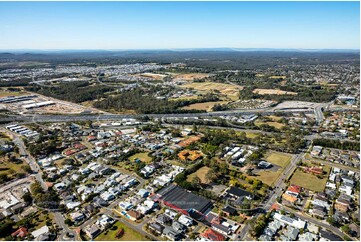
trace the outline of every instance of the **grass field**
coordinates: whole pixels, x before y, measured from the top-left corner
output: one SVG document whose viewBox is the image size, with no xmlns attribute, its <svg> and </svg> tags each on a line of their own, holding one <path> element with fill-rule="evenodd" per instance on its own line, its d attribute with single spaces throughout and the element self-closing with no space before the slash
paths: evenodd
<svg viewBox="0 0 361 242">
<path fill-rule="evenodd" d="M 25 92 L 13 92 L 1 91 L 0 89 L 0 97 L 14 96 L 18 96 L 28 94 Z"/>
<path fill-rule="evenodd" d="M 12 163 L 14 162 L 6 161 L 4 159 L 5 157 L 1 158 L 0 159 L 0 174 L 5 174 L 9 175 L 13 178 L 19 173 L 27 173 L 26 171 L 22 169 L 22 166 L 24 166 L 27 164 L 24 162 L 22 162 L 18 164 Z"/>
<path fill-rule="evenodd" d="M 277 89 L 255 89 L 254 88 L 253 93 L 257 93 L 261 95 L 297 95 L 297 93 L 296 92 L 292 92 L 284 91 Z"/>
<path fill-rule="evenodd" d="M 320 192 L 324 190 L 327 180 L 328 175 L 325 175 L 323 179 L 321 179 L 316 176 L 312 174 L 306 173 L 299 169 L 297 169 L 292 176 L 290 180 L 290 184 L 294 184 L 313 191 L 316 192 Z"/>
<path fill-rule="evenodd" d="M 109 229 L 105 231 L 99 235 L 95 238 L 95 241 L 149 241 L 145 236 L 130 228 L 118 221 L 111 227 L 115 226 L 118 228 L 114 230 L 110 229 Z M 117 238 L 115 237 L 117 233 L 120 228 L 124 228 L 124 233 L 122 237 L 121 238 Z"/>
<path fill-rule="evenodd" d="M 284 168 L 290 163 L 292 156 L 288 154 L 277 152 L 272 152 L 271 154 L 266 157 L 266 161 L 270 162 L 271 163 L 279 166 L 283 168 Z"/>
<path fill-rule="evenodd" d="M 205 184 L 208 184 L 208 180 L 206 179 L 206 175 L 209 170 L 210 170 L 212 169 L 206 166 L 204 166 L 202 167 L 195 172 L 189 175 L 188 174 L 187 181 L 191 182 L 194 176 L 198 176 L 199 179 L 200 177 L 201 182 Z"/>
<path fill-rule="evenodd" d="M 270 126 L 277 128 L 275 129 L 280 129 L 285 126 L 285 124 L 277 122 L 269 122 L 255 121 L 255 125 L 258 126 L 263 125 L 261 124 L 266 124 Z"/>
<path fill-rule="evenodd" d="M 259 136 L 259 134 L 257 133 L 250 132 L 246 132 L 246 137 L 250 139 L 252 139 Z"/>
<path fill-rule="evenodd" d="M 271 115 L 267 116 L 266 117 L 268 118 L 272 120 L 272 121 L 279 122 L 282 118 L 282 117 Z"/>
<path fill-rule="evenodd" d="M 181 109 L 188 110 L 193 110 L 191 109 L 199 110 L 212 111 L 212 108 L 217 104 L 223 104 L 228 102 L 222 101 L 217 101 L 215 102 L 211 102 L 197 103 L 186 106 L 181 108 Z"/>
<path fill-rule="evenodd" d="M 267 161 L 273 164 L 282 167 L 276 171 L 268 170 L 263 170 L 256 173 L 257 175 L 256 179 L 260 180 L 264 183 L 270 186 L 274 185 L 273 184 L 278 178 L 282 173 L 285 168 L 289 164 L 292 157 L 289 155 L 284 153 L 276 152 L 272 152 L 264 159 Z"/>
<path fill-rule="evenodd" d="M 129 158 L 130 161 L 133 161 L 138 158 L 138 159 L 142 161 L 142 162 L 149 163 L 152 161 L 152 158 L 148 156 L 148 153 L 144 152 L 142 153 L 138 153 L 130 157 Z"/>
<path fill-rule="evenodd" d="M 239 90 L 241 90 L 244 88 L 241 86 L 236 86 L 228 84 L 223 83 L 209 82 L 194 82 L 192 83 L 188 83 L 180 86 L 180 87 L 185 88 L 193 88 L 199 92 L 202 93 L 207 93 L 213 91 L 211 90 L 216 90 L 232 99 L 233 100 L 238 99 Z"/>
</svg>

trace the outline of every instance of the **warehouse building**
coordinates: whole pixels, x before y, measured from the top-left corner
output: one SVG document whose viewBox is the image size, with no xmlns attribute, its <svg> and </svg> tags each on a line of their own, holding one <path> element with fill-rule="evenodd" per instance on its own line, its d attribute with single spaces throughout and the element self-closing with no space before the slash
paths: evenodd
<svg viewBox="0 0 361 242">
<path fill-rule="evenodd" d="M 213 206 L 211 201 L 201 196 L 196 195 L 180 187 L 173 184 L 171 184 L 157 192 L 152 198 L 154 200 L 163 202 L 163 204 L 184 214 L 196 219 L 199 220 L 203 219 L 204 214 L 206 214 Z"/>
</svg>

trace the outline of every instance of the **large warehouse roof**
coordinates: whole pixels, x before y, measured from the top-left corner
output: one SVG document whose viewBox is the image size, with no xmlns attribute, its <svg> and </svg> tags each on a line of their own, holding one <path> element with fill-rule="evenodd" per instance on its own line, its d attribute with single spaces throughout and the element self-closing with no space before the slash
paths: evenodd
<svg viewBox="0 0 361 242">
<path fill-rule="evenodd" d="M 213 206 L 212 202 L 209 200 L 201 196 L 196 195 L 178 186 L 172 184 L 168 186 L 159 191 L 157 194 L 163 202 L 169 203 L 177 207 L 187 211 L 190 209 L 193 209 L 201 213 L 203 213 Z"/>
</svg>

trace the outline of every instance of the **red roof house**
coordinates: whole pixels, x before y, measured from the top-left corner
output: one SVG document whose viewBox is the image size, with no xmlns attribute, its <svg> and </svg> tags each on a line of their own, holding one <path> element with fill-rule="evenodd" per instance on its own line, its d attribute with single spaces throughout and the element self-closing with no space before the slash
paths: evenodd
<svg viewBox="0 0 361 242">
<path fill-rule="evenodd" d="M 23 238 L 28 235 L 28 232 L 26 228 L 25 227 L 21 227 L 10 235 L 13 237 L 19 237 Z"/>
<path fill-rule="evenodd" d="M 209 229 L 205 230 L 202 234 L 199 235 L 202 237 L 209 240 L 214 241 L 224 241 L 225 239 L 225 237 L 221 234 L 211 229 Z"/>
</svg>

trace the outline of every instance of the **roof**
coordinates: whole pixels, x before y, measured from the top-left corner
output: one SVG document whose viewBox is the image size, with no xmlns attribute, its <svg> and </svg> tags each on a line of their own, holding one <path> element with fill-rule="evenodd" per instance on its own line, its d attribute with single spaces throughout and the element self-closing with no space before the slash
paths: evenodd
<svg viewBox="0 0 361 242">
<path fill-rule="evenodd" d="M 239 188 L 232 186 L 231 186 L 229 190 L 228 189 L 227 193 L 237 196 L 237 197 L 248 196 L 252 195 L 253 194 L 249 192 Z"/>
<path fill-rule="evenodd" d="M 237 211 L 235 208 L 228 206 L 225 207 L 221 210 L 230 214 L 234 214 L 238 212 Z"/>
<path fill-rule="evenodd" d="M 25 227 L 21 227 L 10 235 L 13 237 L 18 236 L 22 238 L 26 236 L 27 234 L 28 236 L 28 232 L 26 228 Z"/>
<path fill-rule="evenodd" d="M 209 200 L 201 196 L 197 195 L 194 194 L 180 187 L 173 184 L 171 184 L 166 187 L 160 190 L 157 194 L 163 202 L 168 203 L 181 209 L 184 210 L 189 211 L 187 210 L 193 209 L 201 213 L 203 213 L 213 206 L 212 202 Z"/>
<path fill-rule="evenodd" d="M 287 190 L 287 191 L 295 193 L 300 193 L 301 191 L 301 187 L 295 185 L 291 185 Z"/>
<path fill-rule="evenodd" d="M 284 193 L 282 196 L 282 198 L 291 203 L 295 203 L 298 199 L 295 197 L 291 195 Z"/>
<path fill-rule="evenodd" d="M 45 233 L 49 232 L 49 230 L 48 226 L 44 225 L 46 226 L 41 227 L 40 229 L 36 230 L 31 233 L 32 234 L 34 238 L 36 238 L 41 235 Z"/>
<path fill-rule="evenodd" d="M 208 239 L 212 241 L 224 241 L 225 239 L 225 237 L 221 234 L 211 229 L 208 229 L 204 231 L 201 235 L 203 237 Z"/>
</svg>

